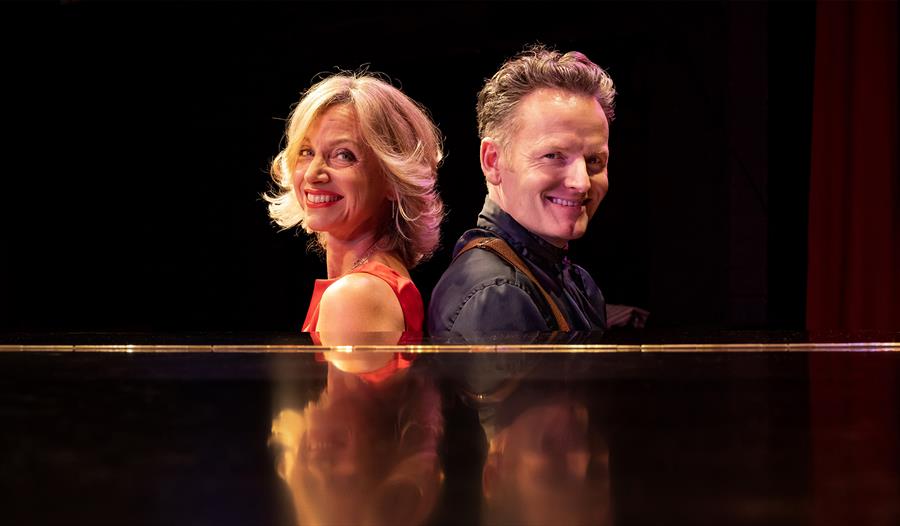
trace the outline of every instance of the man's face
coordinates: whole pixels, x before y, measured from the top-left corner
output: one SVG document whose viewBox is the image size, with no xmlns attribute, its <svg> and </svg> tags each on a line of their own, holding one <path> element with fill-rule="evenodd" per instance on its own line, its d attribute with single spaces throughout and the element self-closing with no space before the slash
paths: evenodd
<svg viewBox="0 0 900 526">
<path fill-rule="evenodd" d="M 527 230 L 562 248 L 570 241 L 584 235 L 589 221 L 608 190 L 607 174 L 609 125 L 600 103 L 593 97 L 553 88 L 541 88 L 522 98 L 514 117 L 516 126 L 506 141 L 505 147 L 482 144 L 482 162 L 489 184 L 489 196 Z M 497 151 L 493 164 L 489 154 L 492 147 Z"/>
</svg>

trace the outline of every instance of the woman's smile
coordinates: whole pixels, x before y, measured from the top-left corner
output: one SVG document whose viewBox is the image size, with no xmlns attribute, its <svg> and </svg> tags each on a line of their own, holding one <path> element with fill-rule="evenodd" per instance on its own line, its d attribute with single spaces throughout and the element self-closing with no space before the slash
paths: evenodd
<svg viewBox="0 0 900 526">
<path fill-rule="evenodd" d="M 308 190 L 305 192 L 306 198 L 306 206 L 312 208 L 322 208 L 331 206 L 343 199 L 342 195 L 331 192 L 322 190 Z"/>
</svg>

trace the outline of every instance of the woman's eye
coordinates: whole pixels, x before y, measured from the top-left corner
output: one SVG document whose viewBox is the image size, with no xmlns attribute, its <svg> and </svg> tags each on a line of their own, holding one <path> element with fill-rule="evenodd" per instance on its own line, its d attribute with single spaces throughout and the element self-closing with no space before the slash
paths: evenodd
<svg viewBox="0 0 900 526">
<path fill-rule="evenodd" d="M 298 157 L 303 158 L 307 158 L 312 157 L 314 156 L 314 152 L 309 148 L 301 148 L 298 153 Z"/>
<path fill-rule="evenodd" d="M 334 154 L 334 159 L 347 163 L 351 163 L 357 160 L 355 155 L 351 151 L 344 149 L 339 149 Z"/>
</svg>

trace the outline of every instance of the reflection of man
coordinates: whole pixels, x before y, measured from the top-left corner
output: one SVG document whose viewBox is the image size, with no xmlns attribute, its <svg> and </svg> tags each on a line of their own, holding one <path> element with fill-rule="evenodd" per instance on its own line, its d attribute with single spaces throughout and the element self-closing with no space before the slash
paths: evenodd
<svg viewBox="0 0 900 526">
<path fill-rule="evenodd" d="M 566 254 L 568 242 L 581 237 L 608 188 L 607 174 L 609 123 L 613 116 L 614 86 L 608 74 L 579 52 L 560 53 L 535 46 L 504 64 L 479 93 L 477 107 L 481 140 L 480 161 L 489 192 L 475 229 L 466 232 L 455 246 L 454 260 L 433 291 L 429 312 L 429 329 L 432 334 L 472 334 L 497 331 L 594 330 L 606 327 L 605 301 L 599 289 L 585 270 L 569 263 Z"/>
<path fill-rule="evenodd" d="M 497 432 L 489 440 L 489 452 L 483 470 L 483 489 L 486 505 L 484 522 L 487 526 L 506 524 L 535 525 L 608 525 L 612 523 L 609 466 L 609 450 L 600 428 L 592 420 L 589 410 L 584 404 L 561 393 L 537 392 L 543 397 L 515 410 L 513 415 L 506 415 L 510 408 L 501 406 L 497 416 Z"/>
</svg>

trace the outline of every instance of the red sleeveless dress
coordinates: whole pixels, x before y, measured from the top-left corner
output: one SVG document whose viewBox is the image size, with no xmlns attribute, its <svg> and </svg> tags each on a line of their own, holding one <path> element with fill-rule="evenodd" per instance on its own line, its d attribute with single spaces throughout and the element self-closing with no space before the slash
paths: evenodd
<svg viewBox="0 0 900 526">
<path fill-rule="evenodd" d="M 376 262 L 369 262 L 352 271 L 356 273 L 368 273 L 381 279 L 389 285 L 399 300 L 404 317 L 406 332 L 400 337 L 399 345 L 420 343 L 419 339 L 424 321 L 424 307 L 421 294 L 411 280 L 402 276 L 386 265 Z M 316 280 L 310 305 L 303 326 L 303 332 L 310 332 L 315 344 L 320 346 L 321 342 L 315 330 L 319 315 L 319 305 L 325 290 L 339 278 Z M 403 353 L 396 353 L 393 359 L 386 365 L 374 371 L 356 375 L 370 383 L 380 383 L 394 375 L 397 371 L 409 368 L 414 356 Z M 316 360 L 325 361 L 323 355 L 317 353 Z"/>
<path fill-rule="evenodd" d="M 391 268 L 381 263 L 375 262 L 368 262 L 353 271 L 353 273 L 365 273 L 376 276 L 386 282 L 394 292 L 400 303 L 405 322 L 405 330 L 409 332 L 421 332 L 424 320 L 424 307 L 421 294 L 411 280 L 402 276 Z M 327 288 L 340 278 L 316 280 L 309 308 L 303 326 L 303 332 L 314 332 L 318 321 L 319 313 L 319 306 L 322 296 Z"/>
</svg>

